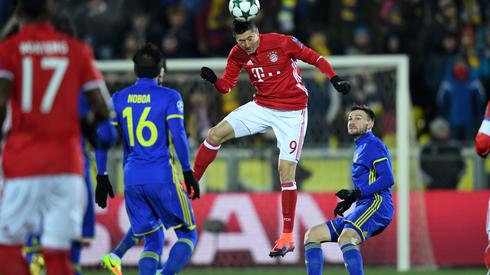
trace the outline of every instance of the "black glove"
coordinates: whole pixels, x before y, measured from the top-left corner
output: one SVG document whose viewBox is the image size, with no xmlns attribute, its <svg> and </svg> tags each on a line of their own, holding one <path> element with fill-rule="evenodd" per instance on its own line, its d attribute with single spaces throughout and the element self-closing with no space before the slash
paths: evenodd
<svg viewBox="0 0 490 275">
<path fill-rule="evenodd" d="M 351 87 L 348 81 L 344 80 L 340 77 L 338 75 L 334 75 L 330 80 L 331 83 L 338 92 L 343 94 L 344 95 L 350 92 Z"/>
<path fill-rule="evenodd" d="M 361 191 L 358 189 L 342 189 L 336 193 L 336 196 L 341 199 L 346 201 L 350 201 L 353 202 L 360 198 L 361 198 Z"/>
<path fill-rule="evenodd" d="M 200 197 L 200 191 L 199 184 L 196 180 L 194 176 L 194 174 L 192 170 L 188 171 L 183 172 L 184 177 L 184 181 L 186 188 L 187 192 L 192 200 L 196 199 Z"/>
<path fill-rule="evenodd" d="M 334 217 L 339 216 L 343 216 L 343 213 L 350 208 L 354 201 L 343 200 L 343 201 L 338 202 L 338 203 L 334 210 Z"/>
<path fill-rule="evenodd" d="M 114 194 L 112 186 L 110 183 L 108 175 L 97 175 L 96 179 L 97 183 L 95 191 L 95 200 L 97 204 L 98 205 L 102 208 L 105 208 L 107 205 L 107 195 L 108 195 L 112 198 L 114 198 Z"/>
<path fill-rule="evenodd" d="M 214 84 L 216 82 L 217 78 L 217 77 L 213 70 L 207 67 L 202 67 L 201 70 L 201 74 L 200 74 L 203 79 L 210 82 Z"/>
</svg>

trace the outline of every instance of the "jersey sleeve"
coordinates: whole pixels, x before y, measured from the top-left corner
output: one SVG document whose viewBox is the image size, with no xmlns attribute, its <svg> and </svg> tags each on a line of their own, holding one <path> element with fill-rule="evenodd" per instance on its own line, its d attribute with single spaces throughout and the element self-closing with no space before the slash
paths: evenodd
<svg viewBox="0 0 490 275">
<path fill-rule="evenodd" d="M 189 147 L 185 130 L 184 123 L 184 106 L 183 101 L 179 93 L 176 92 L 172 97 L 169 103 L 166 116 L 166 120 L 169 127 L 170 132 L 172 140 L 174 145 L 175 151 L 179 159 L 183 171 L 187 171 L 191 170 L 190 162 L 189 157 Z"/>
<path fill-rule="evenodd" d="M 394 179 L 392 167 L 387 154 L 381 145 L 373 142 L 368 145 L 366 153 L 370 156 L 369 161 L 371 162 L 370 167 L 371 167 L 370 171 L 369 184 L 365 187 L 360 189 L 361 193 L 363 197 L 372 195 L 380 191 L 393 185 L 394 183 Z M 371 178 L 373 180 L 371 183 Z"/>
<path fill-rule="evenodd" d="M 86 45 L 82 44 L 81 49 L 81 59 L 82 65 L 80 77 L 81 77 L 82 89 L 84 91 L 86 91 L 98 88 L 105 89 L 105 83 L 102 75 L 95 65 L 95 60 L 91 49 Z"/>
<path fill-rule="evenodd" d="M 0 43 L 0 78 L 5 78 L 11 81 L 13 80 L 14 76 L 13 71 L 14 73 L 14 66 L 12 60 L 11 61 L 12 54 L 9 54 L 9 50 L 6 43 Z"/>
<path fill-rule="evenodd" d="M 226 93 L 230 92 L 232 88 L 236 86 L 241 69 L 240 65 L 237 61 L 235 56 L 236 50 L 234 47 L 230 52 L 227 59 L 227 64 L 223 76 L 217 79 L 214 85 L 215 85 L 216 89 L 221 93 Z"/>
<path fill-rule="evenodd" d="M 336 75 L 336 74 L 329 62 L 322 56 L 315 51 L 310 48 L 306 46 L 300 41 L 296 38 L 292 36 L 286 36 L 285 41 L 285 47 L 288 55 L 303 61 L 316 67 L 330 79 L 331 78 Z"/>
<path fill-rule="evenodd" d="M 486 109 L 485 116 L 482 122 L 478 132 L 475 138 L 475 142 L 474 146 L 477 153 L 480 157 L 484 158 L 489 154 L 490 150 L 490 101 L 488 101 Z"/>
</svg>

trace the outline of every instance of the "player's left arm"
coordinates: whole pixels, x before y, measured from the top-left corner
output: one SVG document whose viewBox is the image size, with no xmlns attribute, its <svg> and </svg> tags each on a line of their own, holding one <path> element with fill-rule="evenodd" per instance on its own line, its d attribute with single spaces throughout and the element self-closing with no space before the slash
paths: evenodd
<svg viewBox="0 0 490 275">
<path fill-rule="evenodd" d="M 376 178 L 373 182 L 360 189 L 361 197 L 369 196 L 388 188 L 394 184 L 394 179 L 392 167 L 388 157 L 384 152 L 380 145 L 371 143 L 367 146 L 368 152 L 372 156 L 372 169 L 374 169 L 375 174 Z"/>
<path fill-rule="evenodd" d="M 349 82 L 345 80 L 338 76 L 329 62 L 325 58 L 315 51 L 310 48 L 306 46 L 295 37 L 290 36 L 286 39 L 286 43 L 285 47 L 288 54 L 296 58 L 314 66 L 318 68 L 322 73 L 326 75 L 334 87 L 337 91 L 343 94 L 347 94 L 350 90 L 350 86 Z"/>
<path fill-rule="evenodd" d="M 171 133 L 175 151 L 180 161 L 184 177 L 186 188 L 192 199 L 200 198 L 200 191 L 198 183 L 195 179 L 190 163 L 189 152 L 189 147 L 184 125 L 184 106 L 183 101 L 179 93 L 175 92 L 172 99 L 169 103 L 166 119 L 170 132 Z"/>
</svg>

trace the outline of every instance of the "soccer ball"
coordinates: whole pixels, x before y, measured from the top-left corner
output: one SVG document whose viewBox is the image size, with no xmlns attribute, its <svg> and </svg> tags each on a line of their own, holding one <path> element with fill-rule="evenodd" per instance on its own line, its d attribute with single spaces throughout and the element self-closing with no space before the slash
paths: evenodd
<svg viewBox="0 0 490 275">
<path fill-rule="evenodd" d="M 256 17 L 260 9 L 260 4 L 258 0 L 230 0 L 229 3 L 229 11 L 233 18 L 238 21 L 245 22 L 249 21 Z"/>
</svg>

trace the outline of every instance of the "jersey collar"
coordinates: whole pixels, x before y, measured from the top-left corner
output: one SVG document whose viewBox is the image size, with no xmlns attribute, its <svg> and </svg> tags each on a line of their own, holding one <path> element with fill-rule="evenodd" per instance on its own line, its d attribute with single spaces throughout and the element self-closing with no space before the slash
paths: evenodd
<svg viewBox="0 0 490 275">
<path fill-rule="evenodd" d="M 157 81 L 155 79 L 149 78 L 138 78 L 136 82 L 136 84 L 152 84 L 157 85 Z"/>
<path fill-rule="evenodd" d="M 22 31 L 26 32 L 30 32 L 49 31 L 54 31 L 55 29 L 51 22 L 47 21 L 45 21 L 41 22 L 29 23 L 23 25 L 22 27 Z"/>
<path fill-rule="evenodd" d="M 373 136 L 374 136 L 372 132 L 373 131 L 368 131 L 357 139 L 355 141 L 356 145 L 359 145 L 363 143 L 369 139 Z"/>
</svg>

